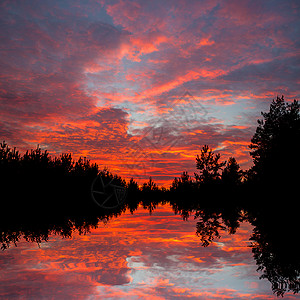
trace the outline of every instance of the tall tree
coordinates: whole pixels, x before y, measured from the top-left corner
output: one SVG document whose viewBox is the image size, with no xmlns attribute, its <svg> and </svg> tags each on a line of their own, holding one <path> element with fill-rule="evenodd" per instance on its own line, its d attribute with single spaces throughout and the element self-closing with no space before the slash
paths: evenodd
<svg viewBox="0 0 300 300">
<path fill-rule="evenodd" d="M 269 112 L 262 112 L 263 119 L 258 121 L 258 126 L 249 146 L 252 151 L 250 153 L 253 159 L 254 163 L 253 171 L 256 179 L 262 183 L 281 183 L 290 185 L 296 182 L 295 180 L 300 168 L 299 160 L 300 144 L 300 116 L 299 112 L 300 106 L 296 100 L 290 103 L 285 102 L 283 97 L 278 97 L 272 101 Z"/>
<path fill-rule="evenodd" d="M 215 182 L 219 180 L 221 176 L 220 172 L 224 166 L 225 166 L 226 162 L 219 162 L 220 156 L 220 154 L 216 154 L 210 149 L 208 145 L 204 145 L 201 151 L 201 154 L 196 156 L 196 167 L 199 171 L 199 174 L 195 173 L 195 177 L 198 182 L 206 184 Z"/>
</svg>

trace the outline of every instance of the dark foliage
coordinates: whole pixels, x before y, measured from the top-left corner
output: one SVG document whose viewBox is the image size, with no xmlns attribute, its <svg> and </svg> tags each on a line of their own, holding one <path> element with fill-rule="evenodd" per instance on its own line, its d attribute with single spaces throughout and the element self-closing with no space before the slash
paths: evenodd
<svg viewBox="0 0 300 300">
<path fill-rule="evenodd" d="M 258 126 L 249 146 L 251 150 L 250 154 L 253 158 L 254 165 L 252 169 L 251 180 L 258 185 L 264 198 L 276 197 L 278 200 L 281 196 L 287 198 L 292 197 L 297 190 L 297 183 L 299 178 L 300 162 L 298 155 L 300 152 L 300 116 L 299 112 L 300 106 L 297 100 L 290 103 L 286 103 L 283 96 L 280 98 L 278 97 L 271 103 L 269 112 L 262 113 L 263 119 L 258 121 Z"/>
<path fill-rule="evenodd" d="M 219 162 L 220 156 L 220 154 L 216 154 L 210 149 L 208 145 L 204 145 L 201 151 L 201 154 L 196 156 L 196 167 L 199 171 L 199 174 L 195 173 L 195 177 L 197 181 L 201 184 L 209 184 L 214 183 L 220 180 L 221 176 L 220 172 L 224 166 L 225 166 L 226 162 Z"/>
<path fill-rule="evenodd" d="M 262 272 L 261 278 L 268 279 L 271 283 L 273 292 L 278 296 L 283 296 L 288 290 L 298 294 L 300 290 L 300 260 L 299 256 L 297 235 L 299 226 L 298 223 L 299 217 L 296 206 L 292 210 L 278 204 L 266 209 L 261 209 L 258 214 L 256 210 L 249 210 L 249 220 L 254 227 L 253 233 L 250 240 L 252 241 L 251 248 L 259 271 Z"/>
</svg>

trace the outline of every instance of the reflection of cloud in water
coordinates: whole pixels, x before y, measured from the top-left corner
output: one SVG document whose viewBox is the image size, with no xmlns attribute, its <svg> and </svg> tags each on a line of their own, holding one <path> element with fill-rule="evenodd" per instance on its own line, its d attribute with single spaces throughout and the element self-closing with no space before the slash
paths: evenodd
<svg viewBox="0 0 300 300">
<path fill-rule="evenodd" d="M 41 243 L 40 248 L 35 244 L 21 242 L 17 248 L 12 247 L 0 254 L 1 269 L 0 297 L 26 295 L 30 298 L 46 297 L 86 299 L 91 296 L 100 298 L 127 299 L 147 298 L 156 299 L 168 299 L 188 297 L 192 299 L 219 299 L 223 298 L 240 299 L 250 299 L 258 296 L 265 297 L 272 297 L 269 284 L 266 280 L 259 280 L 248 242 L 252 227 L 247 223 L 242 224 L 236 235 L 228 235 L 224 232 L 221 239 L 214 242 L 208 247 L 203 248 L 199 239 L 195 234 L 196 220 L 183 221 L 167 207 L 159 207 L 151 216 L 140 207 L 134 215 L 127 213 L 118 218 L 113 219 L 87 235 L 74 234 L 73 239 L 62 239 L 53 235 L 47 243 Z"/>
</svg>

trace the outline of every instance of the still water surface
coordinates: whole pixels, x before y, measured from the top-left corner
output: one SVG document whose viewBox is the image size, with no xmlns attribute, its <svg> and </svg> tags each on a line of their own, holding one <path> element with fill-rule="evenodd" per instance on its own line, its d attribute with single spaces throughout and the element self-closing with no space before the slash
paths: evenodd
<svg viewBox="0 0 300 300">
<path fill-rule="evenodd" d="M 19 299 L 185 299 L 279 299 L 271 292 L 270 283 L 266 280 L 259 280 L 259 274 L 252 256 L 249 239 L 253 227 L 247 222 L 242 223 L 236 234 L 232 235 L 222 232 L 221 237 L 207 247 L 202 247 L 199 238 L 196 234 L 196 222 L 192 217 L 185 221 L 173 212 L 169 205 L 160 206 L 151 214 L 140 206 L 133 214 L 127 211 L 119 217 L 112 219 L 106 223 L 100 222 L 98 228 L 85 235 L 75 232 L 71 238 L 52 235 L 48 242 L 30 243 L 23 240 L 0 253 L 0 298 Z M 283 299 L 299 299 L 299 297 L 288 292 Z"/>
</svg>

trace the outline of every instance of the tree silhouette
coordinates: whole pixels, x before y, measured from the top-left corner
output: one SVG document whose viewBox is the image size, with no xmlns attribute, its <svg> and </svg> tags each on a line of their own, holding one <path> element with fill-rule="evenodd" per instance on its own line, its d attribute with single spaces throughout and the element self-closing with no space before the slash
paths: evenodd
<svg viewBox="0 0 300 300">
<path fill-rule="evenodd" d="M 150 175 L 148 182 L 144 183 L 142 187 L 142 191 L 145 192 L 157 191 L 158 190 L 158 186 L 157 185 L 153 180 L 151 176 Z"/>
<path fill-rule="evenodd" d="M 241 184 L 241 180 L 243 173 L 241 170 L 239 165 L 234 157 L 230 157 L 227 162 L 225 167 L 222 173 L 222 182 L 227 185 L 234 186 Z"/>
<path fill-rule="evenodd" d="M 195 177 L 198 182 L 203 184 L 207 184 L 212 183 L 218 181 L 221 177 L 220 170 L 224 167 L 225 163 L 226 162 L 219 162 L 220 156 L 220 154 L 216 154 L 210 149 L 208 145 L 204 145 L 201 151 L 201 154 L 196 156 L 196 167 L 199 171 L 199 174 L 195 173 Z"/>
<path fill-rule="evenodd" d="M 193 179 L 188 173 L 187 171 L 184 171 L 179 178 L 175 177 L 171 185 L 170 190 L 170 191 L 180 193 L 189 193 L 193 191 L 195 183 Z"/>
<path fill-rule="evenodd" d="M 262 112 L 263 119 L 258 121 L 258 126 L 249 146 L 252 151 L 250 153 L 253 159 L 254 164 L 253 169 L 253 178 L 258 182 L 265 185 L 270 185 L 279 187 L 280 186 L 289 189 L 295 187 L 297 175 L 300 167 L 299 153 L 300 149 L 300 116 L 299 112 L 300 106 L 296 100 L 290 103 L 286 103 L 283 96 L 272 101 L 269 112 Z"/>
</svg>

